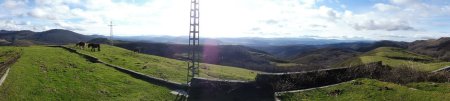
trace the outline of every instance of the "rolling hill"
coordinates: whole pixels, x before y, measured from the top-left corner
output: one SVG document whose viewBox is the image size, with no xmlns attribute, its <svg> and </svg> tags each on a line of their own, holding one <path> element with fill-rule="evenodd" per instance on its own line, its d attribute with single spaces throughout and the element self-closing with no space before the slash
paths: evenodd
<svg viewBox="0 0 450 101">
<path fill-rule="evenodd" d="M 92 37 L 87 36 L 83 35 L 67 30 L 58 29 L 55 29 L 46 31 L 42 32 L 39 32 L 35 34 L 30 37 L 24 38 L 26 39 L 41 42 L 51 44 L 64 44 L 75 43 L 81 41 L 87 41 L 93 39 Z"/>
<path fill-rule="evenodd" d="M 412 42 L 409 46 L 408 49 L 409 50 L 413 52 L 414 52 L 431 56 L 436 58 L 441 59 L 448 61 L 450 61 L 450 37 L 444 37 L 439 39 L 421 40 Z"/>
<path fill-rule="evenodd" d="M 332 66 L 333 64 L 343 62 L 343 61 L 354 57 L 360 54 L 360 52 L 354 51 L 354 50 L 338 48 L 323 48 L 321 49 L 316 50 L 312 52 L 311 52 L 296 56 L 292 61 L 295 63 L 310 65 L 325 66 Z"/>
<path fill-rule="evenodd" d="M 32 42 L 36 44 L 66 44 L 75 43 L 81 41 L 87 41 L 92 39 L 95 37 L 89 36 L 88 36 L 73 32 L 73 31 L 58 29 L 54 29 L 50 30 L 42 32 L 22 31 L 3 31 L 5 32 L 0 34 L 0 39 L 2 39 L 6 40 L 10 42 L 14 42 L 16 40 L 27 40 Z"/>
<path fill-rule="evenodd" d="M 298 58 L 298 56 L 306 55 L 310 53 L 318 53 L 314 51 L 320 51 L 324 49 L 334 49 L 349 50 L 357 52 L 365 52 L 381 47 L 390 47 L 407 48 L 409 43 L 405 42 L 398 42 L 394 41 L 382 40 L 383 41 L 365 42 L 366 41 L 360 42 L 355 42 L 335 43 L 330 44 L 310 45 L 305 45 L 301 44 L 295 45 L 273 46 L 250 46 L 253 48 L 264 51 L 273 55 L 279 58 L 290 60 L 297 58 Z"/>
<path fill-rule="evenodd" d="M 357 79 L 357 80 L 341 84 L 334 86 L 293 93 L 289 93 L 281 94 L 279 98 L 284 101 L 316 100 L 325 101 L 370 101 L 374 100 L 403 101 L 446 101 L 450 100 L 450 92 L 449 83 L 431 83 L 427 82 L 417 83 L 413 83 L 405 85 L 400 85 L 392 83 L 377 81 L 379 80 L 367 79 Z"/>
<path fill-rule="evenodd" d="M 150 99 L 155 100 L 174 100 L 176 96 L 171 94 L 169 89 L 136 79 L 129 75 L 118 71 L 110 67 L 100 64 L 90 62 L 81 56 L 67 51 L 61 48 L 56 48 L 37 46 L 33 46 L 31 47 L 23 47 L 23 54 L 19 60 L 11 67 L 8 77 L 0 88 L 0 101 L 14 101 L 25 100 L 29 101 L 38 100 L 88 100 L 92 101 L 97 100 L 146 100 Z M 12 47 L 1 47 L 1 50 L 14 48 Z"/>
<path fill-rule="evenodd" d="M 204 55 L 202 55 L 202 62 L 213 64 L 229 66 L 239 67 L 247 69 L 262 71 L 268 72 L 272 72 L 273 69 L 276 69 L 276 63 L 284 63 L 288 62 L 271 55 L 266 52 L 244 46 L 238 45 L 203 45 L 199 47 L 201 48 L 200 52 Z M 188 51 L 188 45 L 182 44 L 153 43 L 143 42 L 123 42 L 121 43 L 116 43 L 115 46 L 121 47 L 129 50 L 140 49 L 141 53 L 145 53 L 147 54 L 165 57 L 181 60 L 186 60 Z"/>
<path fill-rule="evenodd" d="M 186 77 L 187 69 L 187 62 L 158 56 L 142 54 L 135 53 L 131 51 L 122 48 L 106 45 L 102 45 L 102 50 L 99 52 L 93 52 L 86 49 L 73 48 L 83 53 L 96 57 L 105 62 L 119 66 L 142 73 L 148 75 L 176 82 L 185 83 L 187 76 Z M 254 71 L 235 67 L 214 65 L 212 64 L 206 64 L 202 63 L 201 66 L 201 72 L 200 76 L 206 78 L 219 79 L 242 80 L 254 80 L 258 71 Z M 70 45 L 66 47 L 73 47 L 73 45 Z"/>
<path fill-rule="evenodd" d="M 319 49 L 320 48 L 312 45 L 286 45 L 284 46 L 253 46 L 252 48 L 260 50 L 268 53 L 276 57 L 284 59 L 290 59 L 295 58 L 295 56 L 307 53 L 312 51 L 315 50 Z"/>
<path fill-rule="evenodd" d="M 448 66 L 450 65 L 450 62 L 446 62 L 429 56 L 418 54 L 408 51 L 405 49 L 389 47 L 381 47 L 365 53 L 356 57 L 349 59 L 341 63 L 338 63 L 337 66 L 347 66 L 363 64 L 380 61 L 382 61 L 384 65 L 387 65 L 393 67 L 410 67 L 418 70 L 427 71 L 431 71 L 439 69 L 443 67 Z"/>
</svg>

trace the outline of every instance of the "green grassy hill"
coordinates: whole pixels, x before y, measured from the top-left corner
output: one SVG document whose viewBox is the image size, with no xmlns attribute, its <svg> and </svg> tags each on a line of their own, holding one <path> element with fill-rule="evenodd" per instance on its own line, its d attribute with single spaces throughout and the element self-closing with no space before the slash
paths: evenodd
<svg viewBox="0 0 450 101">
<path fill-rule="evenodd" d="M 65 44 L 76 43 L 80 41 L 87 41 L 93 39 L 95 37 L 83 35 L 69 30 L 59 29 L 52 29 L 47 31 L 39 32 L 35 32 L 27 30 L 17 31 L 10 31 L 3 33 L 0 34 L 0 39 L 4 39 L 8 41 L 13 42 L 13 40 L 26 40 L 35 44 Z"/>
<path fill-rule="evenodd" d="M 450 61 L 450 37 L 442 37 L 438 39 L 420 40 L 419 40 L 412 42 L 408 48 L 408 50 L 418 53 L 427 55 L 432 56 L 436 58 L 439 58 L 443 60 Z"/>
<path fill-rule="evenodd" d="M 8 47 L 4 46 L 6 47 L 1 47 L 0 52 L 0 64 L 14 57 L 15 56 L 20 54 L 21 52 L 20 48 L 14 47 Z"/>
<path fill-rule="evenodd" d="M 383 82 L 377 80 L 367 79 L 357 79 L 357 80 L 350 82 L 345 83 L 330 87 L 317 89 L 306 91 L 294 93 L 288 93 L 282 94 L 279 98 L 284 101 L 297 101 L 304 100 L 325 101 L 387 101 L 450 101 L 450 83 L 415 83 L 404 86 L 399 85 L 391 83 Z"/>
<path fill-rule="evenodd" d="M 73 45 L 67 46 L 76 49 L 80 52 L 96 57 L 105 62 L 126 68 L 135 71 L 146 74 L 152 76 L 157 77 L 168 80 L 182 83 L 186 83 L 187 66 L 187 62 L 178 60 L 172 59 L 151 55 L 142 54 L 138 54 L 128 50 L 121 48 L 102 44 L 100 52 L 92 52 L 86 48 L 85 50 L 73 47 Z M 234 67 L 214 65 L 210 64 L 201 64 L 200 77 L 211 78 L 230 79 L 235 80 L 254 80 L 258 72 L 250 70 Z"/>
<path fill-rule="evenodd" d="M 284 63 L 289 62 L 278 58 L 266 52 L 248 47 L 249 46 L 233 45 L 200 45 L 200 51 L 199 49 L 200 54 L 206 54 L 199 58 L 204 59 L 202 62 L 206 63 L 226 66 L 237 67 L 258 71 L 275 72 L 272 70 L 276 69 L 276 63 Z M 120 47 L 125 49 L 132 50 L 139 49 L 141 53 L 158 56 L 165 57 L 173 59 L 186 60 L 188 56 L 189 48 L 188 44 L 177 44 L 161 43 L 139 42 L 117 42 L 116 40 L 114 46 Z"/>
<path fill-rule="evenodd" d="M 384 65 L 387 65 L 393 67 L 410 67 L 418 70 L 425 71 L 431 71 L 439 69 L 446 66 L 450 66 L 450 62 L 447 62 L 436 59 L 429 56 L 422 55 L 410 52 L 403 49 L 390 47 L 382 47 L 378 48 L 363 54 L 355 58 L 350 59 L 345 61 L 342 63 L 337 64 L 337 66 L 347 66 L 363 64 L 375 62 L 380 61 L 382 61 Z"/>
<path fill-rule="evenodd" d="M 31 47 L 24 47 L 22 56 L 12 67 L 6 80 L 0 88 L 0 101 L 27 101 L 42 100 L 46 101 L 55 100 L 84 100 L 91 101 L 100 100 L 104 101 L 115 100 L 128 100 L 132 101 L 141 100 L 154 100 L 158 101 L 171 100 L 175 99 L 175 96 L 169 93 L 169 89 L 151 84 L 134 78 L 126 74 L 101 64 L 96 63 L 92 63 L 77 54 L 71 53 L 61 48 L 55 48 L 36 46 Z M 13 47 L 0 47 L 1 51 L 12 48 Z"/>
<path fill-rule="evenodd" d="M 5 73 L 6 75 L 6 72 L 8 68 L 3 66 L 8 65 L 10 65 L 7 63 L 14 63 L 14 59 L 18 57 L 19 55 L 20 57 L 21 52 L 20 48 L 12 47 L 4 47 L 0 48 L 0 79 Z M 1 80 L 0 82 L 1 84 Z"/>
<path fill-rule="evenodd" d="M 351 49 L 332 48 L 331 48 L 322 48 L 324 49 L 319 49 L 309 53 L 296 56 L 292 61 L 296 63 L 312 65 L 327 66 L 329 66 L 335 63 L 344 61 L 345 60 L 356 56 L 360 53 L 359 52 L 351 50 Z"/>
</svg>

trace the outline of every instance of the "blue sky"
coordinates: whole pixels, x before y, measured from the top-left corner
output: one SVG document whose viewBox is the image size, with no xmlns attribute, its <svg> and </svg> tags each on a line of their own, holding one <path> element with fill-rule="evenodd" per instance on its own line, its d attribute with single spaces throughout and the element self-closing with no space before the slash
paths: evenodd
<svg viewBox="0 0 450 101">
<path fill-rule="evenodd" d="M 201 36 L 206 37 L 264 37 L 268 38 L 283 37 L 302 37 L 336 39 L 357 39 L 409 41 L 450 36 L 450 0 L 200 0 Z M 116 35 L 126 36 L 145 35 L 159 35 L 182 36 L 188 35 L 189 23 L 189 0 L 0 0 L 0 29 L 9 30 L 27 30 L 42 31 L 52 29 L 66 29 L 88 35 L 94 34 L 109 35 L 108 22 L 113 21 L 116 26 L 114 31 Z"/>
</svg>

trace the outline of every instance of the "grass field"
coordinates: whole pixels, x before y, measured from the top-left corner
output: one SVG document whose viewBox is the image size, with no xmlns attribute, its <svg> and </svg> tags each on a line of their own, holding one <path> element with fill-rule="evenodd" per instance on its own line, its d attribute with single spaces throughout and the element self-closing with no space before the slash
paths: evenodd
<svg viewBox="0 0 450 101">
<path fill-rule="evenodd" d="M 302 100 L 311 101 L 311 100 L 316 101 L 450 101 L 450 83 L 420 83 L 408 84 L 407 86 L 403 86 L 391 83 L 383 82 L 375 80 L 369 79 L 357 79 L 357 80 L 350 82 L 345 83 L 335 86 L 307 91 L 294 93 L 288 93 L 282 94 L 279 98 L 284 101 L 298 101 Z"/>
<path fill-rule="evenodd" d="M 54 48 L 38 46 L 24 48 L 22 57 L 13 65 L 5 82 L 0 88 L 0 101 L 28 101 L 73 100 L 81 100 L 90 101 L 103 100 L 101 101 L 118 100 L 134 101 L 141 100 L 151 100 L 158 101 L 171 100 L 175 99 L 175 96 L 169 93 L 169 89 L 154 85 L 134 78 L 126 74 L 120 72 L 110 67 L 107 67 L 101 64 L 89 62 L 79 55 L 69 52 L 61 48 Z M 0 47 L 2 50 L 12 48 L 10 47 Z"/>
<path fill-rule="evenodd" d="M 17 47 L 8 47 L 4 46 L 6 47 L 1 47 L 0 50 L 0 62 L 4 62 L 9 59 L 14 57 L 15 56 L 20 54 L 21 52 L 21 48 Z"/>
<path fill-rule="evenodd" d="M 96 57 L 105 62 L 119 66 L 129 69 L 152 76 L 158 77 L 164 79 L 177 82 L 184 83 L 186 82 L 187 74 L 187 62 L 178 60 L 172 59 L 156 56 L 143 54 L 138 54 L 128 50 L 122 48 L 106 45 L 102 45 L 100 52 L 92 52 L 87 49 L 83 50 L 78 48 L 75 48 L 80 52 Z M 200 76 L 206 78 L 241 80 L 252 80 L 256 77 L 257 71 L 248 70 L 235 67 L 223 66 L 207 64 L 201 64 Z M 75 47 L 72 45 L 68 46 L 73 48 Z"/>
<path fill-rule="evenodd" d="M 364 54 L 359 56 L 359 57 L 348 60 L 341 64 L 341 66 L 346 65 L 346 66 L 350 65 L 354 65 L 370 63 L 375 62 L 382 61 L 384 65 L 387 65 L 393 67 L 410 67 L 418 70 L 425 71 L 431 71 L 439 69 L 443 67 L 450 66 L 450 62 L 441 61 L 432 57 L 418 54 L 407 51 L 403 49 L 398 48 L 386 47 L 381 47 L 368 52 Z"/>
<path fill-rule="evenodd" d="M 6 73 L 7 69 L 7 67 L 3 67 L 8 63 L 6 62 L 14 62 L 14 59 L 21 55 L 22 51 L 21 48 L 15 47 L 4 47 L 0 48 L 0 76 L 1 77 Z"/>
</svg>

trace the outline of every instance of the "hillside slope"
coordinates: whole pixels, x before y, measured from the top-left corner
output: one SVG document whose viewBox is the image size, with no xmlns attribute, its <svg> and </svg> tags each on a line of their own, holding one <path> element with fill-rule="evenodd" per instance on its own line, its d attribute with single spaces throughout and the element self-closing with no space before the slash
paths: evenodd
<svg viewBox="0 0 450 101">
<path fill-rule="evenodd" d="M 81 41 L 87 41 L 93 39 L 94 37 L 83 35 L 72 31 L 60 29 L 54 29 L 50 30 L 42 32 L 22 31 L 8 31 L 0 34 L 0 39 L 2 39 L 6 40 L 10 42 L 14 42 L 16 40 L 26 40 L 31 41 L 36 44 L 64 44 L 75 43 Z"/>
<path fill-rule="evenodd" d="M 358 55 L 359 53 L 359 52 L 348 49 L 334 48 L 322 48 L 324 49 L 319 49 L 315 51 L 308 53 L 300 55 L 294 58 L 293 62 L 301 64 L 313 65 L 324 66 L 331 66 L 336 63 L 342 62 L 345 60 L 349 59 Z"/>
<path fill-rule="evenodd" d="M 379 101 L 450 101 L 450 83 L 419 83 L 409 84 L 406 86 L 404 86 L 392 83 L 377 81 L 379 80 L 365 79 L 357 79 L 357 80 L 340 84 L 336 86 L 329 87 L 300 92 L 294 93 L 290 93 L 282 94 L 280 97 L 281 100 L 292 101 L 306 100 L 323 101 L 374 101 L 372 100 Z"/>
<path fill-rule="evenodd" d="M 314 50 L 317 50 L 319 47 L 311 45 L 287 45 L 285 46 L 253 46 L 252 48 L 258 49 L 259 50 L 264 51 L 271 54 L 276 57 L 286 59 L 291 59 L 298 55 L 301 55 L 310 52 Z"/>
<path fill-rule="evenodd" d="M 442 37 L 444 38 L 437 39 L 423 40 L 415 41 L 410 44 L 408 48 L 408 50 L 418 53 L 428 55 L 437 58 L 442 59 L 448 61 L 450 61 L 450 37 Z"/>
<path fill-rule="evenodd" d="M 154 85 L 132 77 L 131 76 L 101 64 L 96 63 L 92 63 L 80 56 L 60 48 L 55 48 L 35 46 L 31 47 L 25 47 L 22 57 L 13 65 L 5 82 L 0 88 L 0 101 L 13 101 L 58 100 L 87 100 L 91 101 L 100 100 L 106 101 L 113 100 L 157 100 L 161 101 L 166 100 L 171 100 L 175 99 L 175 95 L 169 94 L 170 90 L 166 88 Z M 0 47 L 2 50 L 9 47 Z"/>
<path fill-rule="evenodd" d="M 157 77 L 168 80 L 182 83 L 186 83 L 187 63 L 188 62 L 172 59 L 151 55 L 135 53 L 131 51 L 121 48 L 102 44 L 102 48 L 100 52 L 93 52 L 86 49 L 86 50 L 75 48 L 80 52 L 94 56 L 105 62 L 119 66 L 152 76 Z M 258 71 L 254 71 L 235 67 L 223 66 L 208 64 L 201 64 L 200 76 L 207 78 L 221 79 L 244 80 L 254 80 Z M 67 47 L 74 47 L 72 45 Z"/>
<path fill-rule="evenodd" d="M 3 77 L 6 73 L 8 69 L 7 65 L 8 66 L 11 65 L 18 60 L 16 59 L 19 58 L 22 53 L 23 52 L 19 49 L 21 48 L 11 47 L 3 47 L 0 49 L 0 85 L 2 85 L 2 83 L 3 83 L 1 79 L 2 79 L 1 77 Z"/>
<path fill-rule="evenodd" d="M 274 69 L 276 65 L 272 63 L 287 62 L 270 55 L 269 53 L 244 46 L 236 45 L 200 45 L 200 52 L 202 55 L 202 62 L 213 64 L 229 66 L 238 67 L 254 70 L 270 72 L 270 70 Z M 186 60 L 189 49 L 188 45 L 182 44 L 153 43 L 141 42 L 126 42 L 122 43 L 118 43 L 114 45 L 120 47 L 130 50 L 140 49 L 141 52 L 147 54 L 165 57 L 175 59 L 182 60 Z"/>
<path fill-rule="evenodd" d="M 59 29 L 55 29 L 46 31 L 43 32 L 39 32 L 35 34 L 30 37 L 24 38 L 26 39 L 49 44 L 63 44 L 76 43 L 80 41 L 87 41 L 93 39 L 92 37 L 83 35 L 72 31 Z"/>
<path fill-rule="evenodd" d="M 357 57 L 349 59 L 341 63 L 336 64 L 339 66 L 349 66 L 353 65 L 364 64 L 373 62 L 382 61 L 384 65 L 387 65 L 393 67 L 409 67 L 420 70 L 425 71 L 431 71 L 439 69 L 446 66 L 450 66 L 450 62 L 447 62 L 439 60 L 429 56 L 417 54 L 400 48 L 386 47 L 381 47 L 365 53 Z"/>
</svg>

